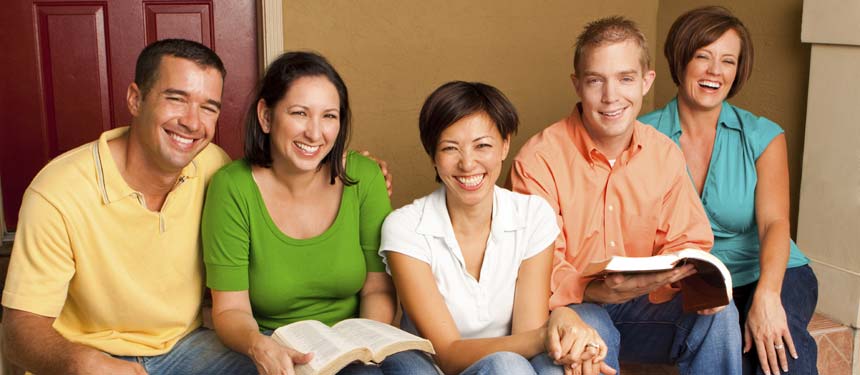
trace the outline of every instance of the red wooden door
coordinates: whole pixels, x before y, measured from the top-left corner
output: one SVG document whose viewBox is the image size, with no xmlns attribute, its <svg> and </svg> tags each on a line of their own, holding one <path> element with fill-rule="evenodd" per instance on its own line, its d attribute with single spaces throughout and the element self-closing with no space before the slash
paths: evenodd
<svg viewBox="0 0 860 375">
<path fill-rule="evenodd" d="M 50 159 L 68 150 L 97 138 L 102 131 L 131 123 L 125 102 L 126 89 L 133 80 L 136 57 L 147 43 L 166 38 L 183 38 L 201 42 L 216 51 L 222 59 L 228 72 L 225 82 L 222 109 L 215 139 L 234 159 L 240 157 L 242 150 L 242 119 L 248 98 L 258 77 L 256 0 L 153 1 L 139 0 L 104 1 L 64 0 L 6 0 L 0 14 L 0 104 L 0 176 L 6 225 L 11 231 L 15 227 L 22 194 L 33 177 Z"/>
</svg>

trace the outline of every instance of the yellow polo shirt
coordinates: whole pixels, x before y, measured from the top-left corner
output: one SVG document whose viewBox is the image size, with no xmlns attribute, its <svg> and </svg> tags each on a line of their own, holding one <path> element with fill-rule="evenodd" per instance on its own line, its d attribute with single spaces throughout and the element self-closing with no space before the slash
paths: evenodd
<svg viewBox="0 0 860 375">
<path fill-rule="evenodd" d="M 175 188 L 168 195 L 160 213 L 145 208 L 142 194 L 131 189 L 121 176 L 106 142 L 124 134 L 129 128 L 118 128 L 103 133 L 99 140 L 74 149 L 52 160 L 34 179 L 25 192 L 2 301 L 3 306 L 55 318 L 54 328 L 67 339 L 116 355 L 156 356 L 169 351 L 176 342 L 201 324 L 200 307 L 203 290 L 202 259 L 199 236 L 199 227 L 206 183 L 211 175 L 231 159 L 216 145 L 209 145 L 184 170 Z"/>
</svg>

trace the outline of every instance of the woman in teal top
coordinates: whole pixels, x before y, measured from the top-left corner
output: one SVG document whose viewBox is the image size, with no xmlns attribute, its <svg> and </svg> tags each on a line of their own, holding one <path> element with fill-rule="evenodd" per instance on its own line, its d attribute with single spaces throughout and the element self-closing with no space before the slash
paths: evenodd
<svg viewBox="0 0 860 375">
<path fill-rule="evenodd" d="M 347 318 L 359 317 L 392 323 L 395 310 L 394 288 L 378 253 L 381 225 L 391 209 L 383 175 L 375 162 L 351 151 L 343 158 L 350 122 L 347 88 L 334 69 L 323 57 L 312 53 L 294 52 L 281 55 L 268 69 L 248 115 L 244 158 L 227 165 L 214 175 L 209 185 L 202 220 L 202 236 L 208 287 L 212 288 L 214 325 L 219 338 L 229 347 L 250 357 L 263 374 L 293 373 L 293 366 L 311 361 L 314 353 L 301 353 L 276 343 L 268 335 L 273 329 L 296 321 L 312 319 L 331 325 Z M 402 352 L 389 357 L 379 367 L 354 363 L 340 372 L 345 374 L 402 373 L 437 373 L 428 357 L 415 352 Z"/>
<path fill-rule="evenodd" d="M 729 104 L 726 100 L 736 94 L 749 77 L 753 62 L 753 49 L 747 28 L 727 10 L 721 7 L 704 7 L 687 12 L 674 22 L 667 37 L 664 51 L 669 63 L 673 79 L 678 86 L 678 96 L 664 107 L 642 117 L 640 121 L 654 126 L 680 146 L 686 158 L 689 172 L 710 220 L 715 239 L 712 253 L 724 262 L 732 273 L 735 302 L 741 312 L 741 325 L 744 335 L 744 373 L 779 373 L 779 369 L 800 374 L 816 374 L 817 346 L 806 329 L 817 302 L 817 280 L 805 257 L 790 238 L 789 207 L 789 186 L 786 143 L 782 129 L 775 123 Z"/>
</svg>

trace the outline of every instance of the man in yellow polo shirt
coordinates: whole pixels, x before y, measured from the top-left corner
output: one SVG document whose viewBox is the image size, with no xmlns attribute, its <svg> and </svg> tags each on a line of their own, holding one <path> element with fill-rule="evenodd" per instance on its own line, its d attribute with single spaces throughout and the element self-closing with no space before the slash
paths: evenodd
<svg viewBox="0 0 860 375">
<path fill-rule="evenodd" d="M 2 302 L 4 346 L 10 361 L 35 373 L 88 373 L 109 374 L 142 373 L 174 374 L 255 373 L 257 369 L 247 357 L 223 347 L 213 332 L 201 327 L 202 267 L 198 230 L 206 182 L 217 169 L 229 161 L 229 157 L 211 142 L 219 112 L 225 70 L 217 54 L 199 43 L 175 39 L 156 42 L 145 48 L 138 58 L 134 81 L 127 90 L 127 105 L 133 117 L 131 127 L 108 130 L 96 141 L 77 148 L 54 159 L 37 175 L 25 193 Z"/>
</svg>

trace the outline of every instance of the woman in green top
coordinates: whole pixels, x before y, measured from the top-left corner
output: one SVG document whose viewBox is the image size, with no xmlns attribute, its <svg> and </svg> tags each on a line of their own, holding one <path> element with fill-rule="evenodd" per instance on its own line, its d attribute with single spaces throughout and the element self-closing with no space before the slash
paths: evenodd
<svg viewBox="0 0 860 375">
<path fill-rule="evenodd" d="M 208 188 L 202 220 L 202 235 L 208 287 L 212 288 L 214 325 L 219 338 L 229 347 L 250 357 L 263 374 L 292 374 L 294 365 L 310 362 L 314 353 L 302 353 L 274 342 L 266 333 L 283 325 L 302 320 L 315 319 L 330 325 L 348 318 L 359 317 L 392 323 L 395 311 L 395 291 L 378 253 L 382 222 L 391 209 L 383 175 L 375 162 L 355 153 L 344 154 L 350 123 L 347 89 L 337 72 L 323 57 L 313 53 L 291 52 L 280 56 L 268 69 L 247 117 L 245 158 L 227 165 L 214 175 Z M 404 352 L 388 357 L 380 367 L 360 364 L 349 365 L 340 373 L 398 373 L 398 369 L 408 369 L 413 373 L 436 373 L 428 357 L 414 352 Z"/>
<path fill-rule="evenodd" d="M 817 280 L 805 257 L 790 238 L 789 207 L 789 185 L 786 141 L 781 128 L 772 121 L 731 105 L 726 100 L 739 92 L 753 70 L 753 47 L 749 32 L 740 20 L 723 7 L 704 7 L 692 10 L 679 17 L 670 28 L 664 51 L 670 66 L 673 79 L 678 86 L 678 95 L 664 107 L 640 118 L 643 123 L 650 124 L 675 141 L 684 153 L 690 175 L 710 220 L 715 239 L 712 253 L 726 264 L 732 274 L 735 302 L 739 310 L 744 342 L 744 373 L 779 373 L 780 369 L 799 374 L 816 374 L 817 345 L 806 329 L 817 302 Z"/>
</svg>

